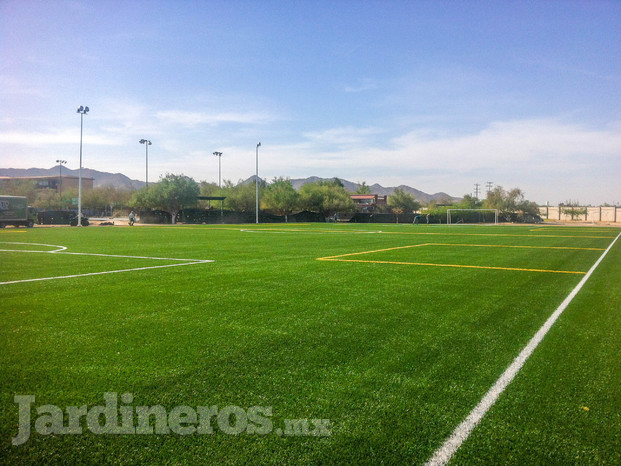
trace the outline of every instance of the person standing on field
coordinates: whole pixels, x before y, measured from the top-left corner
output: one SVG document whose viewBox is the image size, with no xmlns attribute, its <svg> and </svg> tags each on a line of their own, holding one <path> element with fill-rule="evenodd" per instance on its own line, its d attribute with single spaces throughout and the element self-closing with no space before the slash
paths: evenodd
<svg viewBox="0 0 621 466">
<path fill-rule="evenodd" d="M 132 210 L 129 215 L 129 226 L 133 226 L 135 222 L 135 214 Z"/>
</svg>

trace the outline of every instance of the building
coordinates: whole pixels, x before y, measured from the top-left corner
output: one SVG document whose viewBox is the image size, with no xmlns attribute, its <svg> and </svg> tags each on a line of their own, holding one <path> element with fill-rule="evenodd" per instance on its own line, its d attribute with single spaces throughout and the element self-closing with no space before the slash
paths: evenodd
<svg viewBox="0 0 621 466">
<path fill-rule="evenodd" d="M 78 190 L 79 180 L 79 176 L 70 175 L 56 176 L 36 176 L 14 177 L 0 176 L 0 185 L 9 185 L 15 182 L 30 181 L 34 181 L 36 184 L 36 189 L 52 189 L 59 193 L 62 190 L 74 188 Z M 94 178 L 82 177 L 82 190 L 88 190 L 93 188 Z"/>
<path fill-rule="evenodd" d="M 351 194 L 350 197 L 354 203 L 356 207 L 356 212 L 375 212 L 378 207 L 387 205 L 387 195 L 367 194 Z"/>
</svg>

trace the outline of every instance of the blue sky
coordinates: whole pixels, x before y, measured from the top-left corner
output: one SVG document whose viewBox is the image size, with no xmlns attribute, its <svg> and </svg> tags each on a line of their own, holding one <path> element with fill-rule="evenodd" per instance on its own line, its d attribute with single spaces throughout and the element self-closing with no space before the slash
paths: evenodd
<svg viewBox="0 0 621 466">
<path fill-rule="evenodd" d="M 84 167 L 145 179 L 145 153 L 139 139 L 149 139 L 149 178 L 152 183 L 165 173 L 184 173 L 198 180 L 218 181 L 218 161 L 212 152 L 222 151 L 222 177 L 236 181 L 255 174 L 255 145 L 260 140 L 260 175 L 264 178 L 322 176 L 393 186 L 406 184 L 430 193 L 441 191 L 457 196 L 473 192 L 475 182 L 523 188 L 527 198 L 541 203 L 577 200 L 586 203 L 621 202 L 621 1 L 362 1 L 346 0 L 324 1 L 60 1 L 0 0 L 0 168 L 52 167 L 60 157 L 73 169 L 79 167 L 79 105 L 91 107 L 84 119 Z"/>
</svg>

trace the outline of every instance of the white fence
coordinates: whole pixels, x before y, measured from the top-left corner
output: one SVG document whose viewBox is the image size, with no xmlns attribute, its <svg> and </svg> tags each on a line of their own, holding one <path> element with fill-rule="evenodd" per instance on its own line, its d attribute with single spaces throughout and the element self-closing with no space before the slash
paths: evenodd
<svg viewBox="0 0 621 466">
<path fill-rule="evenodd" d="M 550 220 L 565 221 L 611 222 L 621 222 L 621 207 L 609 206 L 599 206 L 593 207 L 581 206 L 577 207 L 561 206 L 540 206 L 540 214 L 542 218 Z M 578 215 L 574 214 L 572 219 L 571 209 L 575 212 L 586 209 L 586 213 Z"/>
</svg>

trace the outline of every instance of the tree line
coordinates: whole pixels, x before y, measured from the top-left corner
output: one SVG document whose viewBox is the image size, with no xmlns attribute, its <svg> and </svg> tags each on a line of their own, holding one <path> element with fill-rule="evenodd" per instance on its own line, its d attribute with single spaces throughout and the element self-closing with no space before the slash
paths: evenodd
<svg viewBox="0 0 621 466">
<path fill-rule="evenodd" d="M 156 183 L 135 191 L 110 186 L 96 187 L 82 192 L 82 207 L 95 215 L 108 216 L 124 216 L 130 210 L 161 210 L 170 213 L 173 219 L 179 211 L 185 208 L 220 208 L 219 204 L 210 205 L 209 201 L 199 201 L 197 197 L 224 197 L 223 209 L 245 213 L 254 212 L 256 203 L 256 187 L 254 182 L 239 182 L 225 181 L 222 187 L 212 182 L 198 182 L 186 175 L 166 174 Z M 345 215 L 355 212 L 356 207 L 349 195 L 354 194 L 371 194 L 369 186 L 363 181 L 354 193 L 346 191 L 341 181 L 337 178 L 304 184 L 299 190 L 294 189 L 289 178 L 277 177 L 269 183 L 259 180 L 260 210 L 284 216 L 304 210 L 321 213 L 325 217 L 331 217 L 336 214 Z M 435 202 L 427 203 L 425 213 L 442 214 L 449 208 L 475 209 L 479 208 L 498 209 L 500 215 L 523 214 L 539 215 L 538 204 L 526 199 L 523 191 L 517 188 L 506 190 L 499 185 L 488 192 L 486 199 L 480 200 L 468 194 L 456 203 L 439 205 Z M 12 180 L 1 185 L 3 194 L 27 196 L 30 204 L 42 210 L 76 209 L 72 201 L 78 197 L 77 189 L 64 189 L 61 195 L 53 189 L 37 189 L 36 182 L 25 180 Z M 397 188 L 389 197 L 387 206 L 377 206 L 376 212 L 400 214 L 418 212 L 424 205 L 403 189 Z"/>
</svg>

